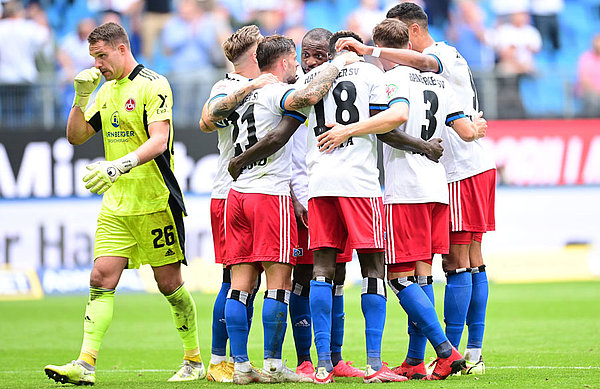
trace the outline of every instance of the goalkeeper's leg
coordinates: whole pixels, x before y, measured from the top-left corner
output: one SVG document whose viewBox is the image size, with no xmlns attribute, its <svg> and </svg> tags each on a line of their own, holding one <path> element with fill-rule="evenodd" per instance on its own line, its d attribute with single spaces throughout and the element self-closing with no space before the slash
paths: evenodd
<svg viewBox="0 0 600 389">
<path fill-rule="evenodd" d="M 46 375 L 58 382 L 80 384 L 93 384 L 95 380 L 95 365 L 98 353 L 104 336 L 112 320 L 113 315 L 114 293 L 122 272 L 127 263 L 127 259 L 120 257 L 101 257 L 96 259 L 90 277 L 90 294 L 85 313 L 84 322 L 84 336 L 79 358 L 71 363 L 62 366 L 50 365 L 45 367 Z"/>
<path fill-rule="evenodd" d="M 162 266 L 153 267 L 154 275 L 160 292 L 165 296 L 171 307 L 174 323 L 183 343 L 184 353 L 184 365 L 180 371 L 169 380 L 171 381 L 185 381 L 204 378 L 205 374 L 204 368 L 200 355 L 197 329 L 196 308 L 193 298 L 183 283 L 180 270 L 180 263 L 176 262 Z"/>
</svg>

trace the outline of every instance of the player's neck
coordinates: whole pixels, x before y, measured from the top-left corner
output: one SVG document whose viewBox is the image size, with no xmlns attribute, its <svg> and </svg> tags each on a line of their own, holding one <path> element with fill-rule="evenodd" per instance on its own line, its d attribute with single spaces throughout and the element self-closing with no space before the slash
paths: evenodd
<svg viewBox="0 0 600 389">
<path fill-rule="evenodd" d="M 429 47 L 435 43 L 435 41 L 430 34 L 428 34 L 423 38 L 422 45 L 422 50 L 419 51 L 423 51 L 424 49 Z"/>
<path fill-rule="evenodd" d="M 248 64 L 250 65 L 242 66 L 244 65 L 239 65 L 234 67 L 234 74 L 238 74 L 246 78 L 253 79 L 257 78 L 261 73 L 256 64 Z"/>
<path fill-rule="evenodd" d="M 126 59 L 124 69 L 123 67 L 123 72 L 121 77 L 117 79 L 119 81 L 129 76 L 129 75 L 135 68 L 138 64 L 136 60 L 135 60 L 132 55 L 130 58 Z"/>
</svg>

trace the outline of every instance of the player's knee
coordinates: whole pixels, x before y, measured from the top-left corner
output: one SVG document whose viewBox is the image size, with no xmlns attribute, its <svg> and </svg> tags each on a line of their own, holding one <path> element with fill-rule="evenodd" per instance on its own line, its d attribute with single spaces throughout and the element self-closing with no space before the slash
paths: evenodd
<svg viewBox="0 0 600 389">
<path fill-rule="evenodd" d="M 168 280 L 163 280 L 157 281 L 157 285 L 160 292 L 162 294 L 166 296 L 171 294 L 176 290 L 183 284 L 177 280 L 170 280 L 166 279 Z"/>
<path fill-rule="evenodd" d="M 334 279 L 335 275 L 335 266 L 331 266 L 327 264 L 318 264 L 320 265 L 315 264 L 313 267 L 312 278 L 314 279 L 317 277 L 325 277 L 330 279 Z"/>
<path fill-rule="evenodd" d="M 114 289 L 116 286 L 118 281 L 118 277 L 115 277 L 111 274 L 94 267 L 90 274 L 90 286 L 92 287 L 110 289 Z"/>
<path fill-rule="evenodd" d="M 357 250 L 361 267 L 362 278 L 384 278 L 385 273 L 384 256 L 384 252 L 362 252 L 359 250 Z"/>
</svg>

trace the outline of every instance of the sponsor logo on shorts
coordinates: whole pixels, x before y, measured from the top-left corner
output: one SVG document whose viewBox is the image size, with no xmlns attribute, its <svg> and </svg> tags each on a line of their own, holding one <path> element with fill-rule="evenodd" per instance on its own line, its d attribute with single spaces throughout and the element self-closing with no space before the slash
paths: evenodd
<svg viewBox="0 0 600 389">
<path fill-rule="evenodd" d="M 303 248 L 294 248 L 293 251 L 293 257 L 299 257 L 303 256 Z"/>
<path fill-rule="evenodd" d="M 175 255 L 175 252 L 170 248 L 166 251 L 165 256 L 165 257 Z"/>
</svg>

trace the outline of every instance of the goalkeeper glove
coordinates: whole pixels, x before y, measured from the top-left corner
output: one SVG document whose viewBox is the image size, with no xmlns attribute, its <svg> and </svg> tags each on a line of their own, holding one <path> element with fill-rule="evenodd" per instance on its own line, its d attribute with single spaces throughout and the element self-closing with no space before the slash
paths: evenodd
<svg viewBox="0 0 600 389">
<path fill-rule="evenodd" d="M 77 74 L 74 80 L 75 94 L 73 105 L 78 107 L 84 112 L 86 108 L 89 100 L 89 95 L 93 92 L 100 82 L 101 74 L 100 70 L 94 67 L 86 69 Z"/>
<path fill-rule="evenodd" d="M 107 191 L 117 179 L 120 176 L 128 172 L 139 163 L 139 159 L 136 154 L 132 152 L 123 157 L 113 161 L 102 161 L 93 163 L 86 166 L 86 168 L 91 171 L 82 179 L 86 183 L 85 187 L 93 193 L 101 194 Z"/>
</svg>

